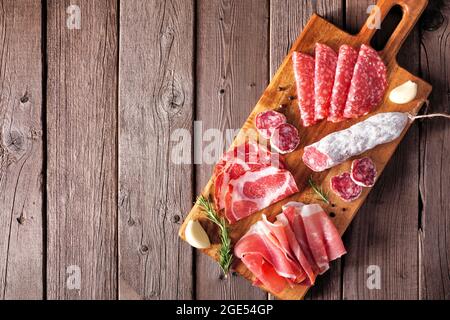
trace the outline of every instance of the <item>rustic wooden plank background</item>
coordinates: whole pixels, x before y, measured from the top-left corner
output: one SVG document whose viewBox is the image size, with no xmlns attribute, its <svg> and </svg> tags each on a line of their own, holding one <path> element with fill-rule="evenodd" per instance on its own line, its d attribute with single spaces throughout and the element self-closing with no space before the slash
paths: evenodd
<svg viewBox="0 0 450 320">
<path fill-rule="evenodd" d="M 118 34 L 117 3 L 113 0 L 90 1 L 86 0 L 78 2 L 82 12 L 81 30 L 68 29 L 66 22 L 66 9 L 71 3 L 67 1 L 52 0 L 47 2 L 47 100 L 46 108 L 47 140 L 47 263 L 47 297 L 51 299 L 115 299 L 117 295 L 117 128 L 117 73 L 118 57 L 117 38 Z M 66 284 L 71 265 L 79 269 L 81 277 L 80 291 Z"/>
<path fill-rule="evenodd" d="M 81 30 L 66 27 L 68 0 L 0 1 L 0 84 L 0 124 L 0 298 L 99 299 L 264 299 L 271 298 L 239 277 L 222 278 L 216 264 L 177 239 L 177 231 L 181 221 L 212 172 L 213 164 L 188 161 L 182 164 L 173 163 L 171 157 L 174 145 L 196 132 L 201 134 L 208 129 L 231 130 L 226 145 L 244 121 L 285 55 L 312 13 L 316 12 L 350 32 L 357 32 L 367 16 L 366 8 L 376 0 L 124 0 L 76 0 L 81 12 Z M 450 299 L 449 183 L 450 123 L 437 119 L 415 123 L 344 237 L 348 251 L 308 294 L 307 299 Z M 450 6 L 443 1 L 433 1 L 421 22 L 408 39 L 398 57 L 399 63 L 430 82 L 434 87 L 427 112 L 449 112 L 449 58 L 448 25 Z M 381 289 L 369 290 L 366 285 L 368 266 L 379 266 L 381 273 Z M 67 285 L 73 266 L 80 269 L 80 290 Z M 379 34 L 373 45 L 381 45 L 385 37 Z M 193 148 L 187 159 L 196 160 Z"/>
<path fill-rule="evenodd" d="M 0 1 L 0 37 L 1 41 L 0 72 L 0 116 L 1 120 L 0 143 L 0 299 L 22 298 L 27 299 L 40 299 L 44 297 L 43 264 L 45 263 L 43 252 L 43 208 L 42 204 L 43 186 L 42 172 L 43 168 L 42 107 L 41 20 L 40 2 L 21 1 Z"/>
</svg>

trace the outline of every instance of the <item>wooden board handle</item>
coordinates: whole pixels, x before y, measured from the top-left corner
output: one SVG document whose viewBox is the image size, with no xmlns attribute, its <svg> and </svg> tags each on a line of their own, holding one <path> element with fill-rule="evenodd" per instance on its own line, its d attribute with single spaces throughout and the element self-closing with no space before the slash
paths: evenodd
<svg viewBox="0 0 450 320">
<path fill-rule="evenodd" d="M 387 62 L 394 60 L 400 48 L 428 4 L 428 0 L 380 0 L 376 5 L 377 9 L 374 8 L 358 34 L 363 40 L 363 42 L 368 44 L 378 29 L 372 27 L 375 20 L 378 18 L 380 23 L 385 19 L 389 12 L 395 5 L 399 5 L 402 9 L 403 14 L 402 18 L 383 49 L 380 54 L 385 60 Z"/>
</svg>

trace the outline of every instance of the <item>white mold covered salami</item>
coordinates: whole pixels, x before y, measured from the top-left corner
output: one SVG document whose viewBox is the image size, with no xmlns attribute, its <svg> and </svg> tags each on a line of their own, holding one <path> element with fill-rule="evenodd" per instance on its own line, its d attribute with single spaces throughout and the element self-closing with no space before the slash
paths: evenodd
<svg viewBox="0 0 450 320">
<path fill-rule="evenodd" d="M 347 172 L 345 172 L 340 175 L 335 176 L 331 178 L 330 182 L 331 186 L 331 190 L 340 197 L 343 201 L 350 202 L 356 200 L 361 194 L 363 189 L 352 180 L 350 174 Z"/>
<path fill-rule="evenodd" d="M 255 121 L 255 125 L 259 133 L 262 137 L 269 140 L 271 136 L 276 127 L 280 126 L 279 125 L 287 122 L 286 116 L 276 111 L 270 110 L 261 112 L 256 116 Z"/>
<path fill-rule="evenodd" d="M 322 171 L 337 165 L 345 161 L 351 157 L 356 156 L 377 146 L 383 144 L 393 141 L 401 135 L 409 120 L 407 113 L 395 112 L 390 112 L 386 113 L 380 113 L 373 116 L 346 129 L 329 134 L 319 141 L 304 148 L 303 161 L 308 167 L 317 172 Z"/>
<path fill-rule="evenodd" d="M 295 126 L 285 123 L 278 126 L 274 131 L 270 139 L 271 145 L 275 150 L 282 154 L 290 153 L 296 149 L 299 144 L 300 140 L 298 131 Z"/>
<path fill-rule="evenodd" d="M 368 156 L 363 158 L 354 160 L 351 166 L 351 172 L 350 172 L 352 180 L 357 184 L 364 187 L 372 187 L 375 183 L 377 174 L 376 167 L 372 160 Z"/>
</svg>

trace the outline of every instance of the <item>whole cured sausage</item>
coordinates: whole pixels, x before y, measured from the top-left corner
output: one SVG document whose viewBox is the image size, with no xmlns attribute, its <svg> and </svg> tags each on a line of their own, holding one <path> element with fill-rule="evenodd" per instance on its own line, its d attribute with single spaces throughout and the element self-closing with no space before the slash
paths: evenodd
<svg viewBox="0 0 450 320">
<path fill-rule="evenodd" d="M 347 129 L 329 134 L 319 141 L 304 148 L 303 161 L 308 167 L 317 172 L 325 170 L 341 163 L 354 156 L 358 155 L 375 147 L 378 145 L 390 142 L 399 137 L 409 120 L 407 113 L 395 112 L 389 112 L 387 113 L 380 113 L 354 125 Z"/>
</svg>

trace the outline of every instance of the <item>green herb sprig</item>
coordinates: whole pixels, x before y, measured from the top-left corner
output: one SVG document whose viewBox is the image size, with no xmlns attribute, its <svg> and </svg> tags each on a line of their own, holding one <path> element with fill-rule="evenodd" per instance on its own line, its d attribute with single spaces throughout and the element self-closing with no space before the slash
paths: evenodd
<svg viewBox="0 0 450 320">
<path fill-rule="evenodd" d="M 316 194 L 318 195 L 321 200 L 327 204 L 330 204 L 330 202 L 328 198 L 328 194 L 320 187 L 318 186 L 312 178 L 313 177 L 309 177 L 308 182 L 311 187 Z"/>
<path fill-rule="evenodd" d="M 219 264 L 226 278 L 228 274 L 233 260 L 233 256 L 231 250 L 231 240 L 228 228 L 227 223 L 223 217 L 219 217 L 210 201 L 202 195 L 198 197 L 197 201 L 199 205 L 206 214 L 207 218 L 219 227 L 220 231 L 220 237 L 221 245 L 219 251 Z"/>
</svg>

